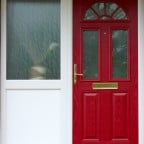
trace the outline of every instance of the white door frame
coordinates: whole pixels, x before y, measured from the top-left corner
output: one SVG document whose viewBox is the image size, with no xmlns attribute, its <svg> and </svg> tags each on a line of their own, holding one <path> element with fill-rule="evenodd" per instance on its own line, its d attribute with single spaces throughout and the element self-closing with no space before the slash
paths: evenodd
<svg viewBox="0 0 144 144">
<path fill-rule="evenodd" d="M 139 118 L 139 144 L 144 144 L 144 102 L 143 104 L 144 100 L 144 1 L 142 0 L 138 0 L 138 86 L 139 84 L 138 89 L 138 94 L 139 92 L 138 96 L 139 102 L 138 100 Z"/>
<path fill-rule="evenodd" d="M 66 95 L 63 100 L 65 105 L 64 107 L 65 111 L 63 115 L 63 119 L 65 120 L 67 126 L 66 130 L 63 131 L 63 136 L 64 134 L 65 138 L 64 144 L 72 144 L 72 0 L 60 0 L 62 1 L 61 10 L 61 19 L 63 19 L 64 20 L 60 23 L 66 28 L 62 30 L 61 31 L 61 36 L 63 49 L 61 58 L 62 64 L 62 68 L 66 67 L 66 69 L 64 73 L 62 73 L 63 86 L 62 91 L 63 89 L 63 94 Z M 144 131 L 144 103 L 143 105 L 144 99 L 144 48 L 144 1 L 142 0 L 138 0 L 138 78 L 139 92 L 138 90 L 139 96 L 139 144 L 144 144 L 144 135 L 143 137 Z M 5 85 L 4 78 L 6 73 L 5 69 L 6 69 L 4 65 L 2 66 L 1 77 L 1 84 L 2 82 L 1 89 L 1 107 L 2 111 L 1 116 L 1 122 L 2 136 L 4 140 L 5 134 L 4 136 L 5 130 L 5 126 L 6 112 L 5 105 L 6 107 L 5 98 L 5 90 L 4 92 Z M 4 56 L 6 53 L 5 54 L 4 48 L 6 48 L 6 17 L 5 6 L 6 8 L 5 1 L 7 0 L 2 0 L 1 9 L 2 13 L 1 14 L 1 23 L 2 21 L 1 30 L 1 43 L 2 41 L 1 48 L 2 48 L 1 61 L 5 60 Z M 1 141 L 1 144 L 5 144 L 4 141 Z M 65 134 L 67 135 L 66 137 Z"/>
</svg>

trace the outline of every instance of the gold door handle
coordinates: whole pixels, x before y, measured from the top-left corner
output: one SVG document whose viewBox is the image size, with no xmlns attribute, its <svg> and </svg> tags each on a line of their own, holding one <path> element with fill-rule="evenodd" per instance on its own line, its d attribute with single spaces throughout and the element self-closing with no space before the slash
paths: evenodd
<svg viewBox="0 0 144 144">
<path fill-rule="evenodd" d="M 78 83 L 77 82 L 77 76 L 83 76 L 83 74 L 81 73 L 77 73 L 77 64 L 74 64 L 74 84 Z"/>
</svg>

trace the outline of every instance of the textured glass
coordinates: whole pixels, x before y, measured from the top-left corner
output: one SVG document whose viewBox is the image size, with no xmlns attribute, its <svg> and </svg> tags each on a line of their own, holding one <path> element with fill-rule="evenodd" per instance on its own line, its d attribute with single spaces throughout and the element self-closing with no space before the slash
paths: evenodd
<svg viewBox="0 0 144 144">
<path fill-rule="evenodd" d="M 121 20 L 128 19 L 126 15 L 126 14 L 123 9 L 119 7 L 116 3 L 106 2 L 107 3 L 103 3 L 99 2 L 101 3 L 96 3 L 91 6 L 92 7 L 88 9 L 85 14 L 84 19 L 87 20 L 98 20 L 96 19 L 101 20 Z"/>
<path fill-rule="evenodd" d="M 113 55 L 113 67 L 112 65 L 113 73 L 113 78 L 127 78 L 127 72 L 128 74 L 127 70 L 128 62 L 127 57 L 128 41 L 127 36 L 128 38 L 128 32 L 125 30 L 114 30 L 112 33 L 112 39 Z"/>
<path fill-rule="evenodd" d="M 127 19 L 125 12 L 124 13 L 123 9 L 119 8 L 115 13 L 113 16 L 114 19 Z"/>
<path fill-rule="evenodd" d="M 111 15 L 118 7 L 118 5 L 114 3 L 106 3 L 106 11 L 107 15 Z"/>
<path fill-rule="evenodd" d="M 60 79 L 60 0 L 8 0 L 7 11 L 7 79 Z"/>
<path fill-rule="evenodd" d="M 99 77 L 98 76 L 98 32 L 96 31 L 84 31 L 83 34 L 83 44 L 84 50 L 83 48 L 84 58 L 84 70 L 83 68 L 84 78 L 90 79 Z"/>
<path fill-rule="evenodd" d="M 104 3 L 97 3 L 92 6 L 92 7 L 98 14 L 99 15 L 103 15 L 104 13 Z"/>
<path fill-rule="evenodd" d="M 85 14 L 85 15 L 84 19 L 88 20 L 92 20 L 97 19 L 97 17 L 95 13 L 94 13 L 92 9 L 88 9 Z"/>
</svg>

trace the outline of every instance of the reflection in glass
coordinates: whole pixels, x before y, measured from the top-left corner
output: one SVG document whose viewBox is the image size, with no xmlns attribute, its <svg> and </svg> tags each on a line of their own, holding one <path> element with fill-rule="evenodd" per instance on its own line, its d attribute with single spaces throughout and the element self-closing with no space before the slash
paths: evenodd
<svg viewBox="0 0 144 144">
<path fill-rule="evenodd" d="M 92 6 L 92 7 L 98 14 L 99 15 L 103 15 L 104 13 L 104 3 L 97 3 Z"/>
<path fill-rule="evenodd" d="M 101 3 L 96 3 L 91 6 L 92 7 L 88 9 L 85 14 L 84 19 L 85 20 L 124 20 L 128 19 L 126 15 L 126 14 L 123 9 L 119 7 L 116 3 L 106 2 L 107 3 L 103 3 L 99 2 Z"/>
<path fill-rule="evenodd" d="M 113 16 L 114 19 L 127 19 L 125 12 L 124 13 L 123 9 L 119 8 L 115 13 Z"/>
<path fill-rule="evenodd" d="M 89 20 L 93 20 L 97 19 L 97 17 L 95 13 L 94 13 L 92 9 L 88 9 L 85 14 L 84 19 Z"/>
<path fill-rule="evenodd" d="M 126 62 L 128 62 L 127 57 L 128 41 L 127 36 L 128 36 L 128 32 L 125 30 L 114 30 L 112 33 L 112 39 L 113 55 L 113 66 L 112 64 L 113 72 L 113 78 L 127 78 L 127 67 L 128 63 Z"/>
<path fill-rule="evenodd" d="M 8 0 L 7 10 L 7 79 L 60 79 L 60 1 L 58 0 L 19 0 Z"/>
<path fill-rule="evenodd" d="M 117 9 L 118 5 L 114 3 L 108 3 L 110 2 L 106 3 L 106 11 L 107 15 L 110 15 Z"/>
<path fill-rule="evenodd" d="M 96 31 L 84 31 L 83 34 L 83 44 L 84 50 L 83 48 L 84 58 L 84 68 L 83 70 L 84 74 L 84 78 L 90 79 L 95 78 L 99 77 L 98 76 L 98 32 Z"/>
</svg>

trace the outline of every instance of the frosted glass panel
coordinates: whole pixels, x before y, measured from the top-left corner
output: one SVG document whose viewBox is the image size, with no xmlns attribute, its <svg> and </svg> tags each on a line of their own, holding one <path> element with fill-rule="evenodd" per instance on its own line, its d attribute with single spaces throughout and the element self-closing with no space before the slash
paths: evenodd
<svg viewBox="0 0 144 144">
<path fill-rule="evenodd" d="M 85 14 L 84 19 L 87 20 L 93 20 L 97 19 L 97 16 L 92 9 L 88 9 Z"/>
<path fill-rule="evenodd" d="M 84 31 L 83 34 L 83 39 L 84 55 L 84 68 L 83 70 L 84 74 L 84 78 L 90 79 L 95 78 L 95 80 L 98 76 L 98 32 L 96 31 Z"/>
<path fill-rule="evenodd" d="M 113 78 L 127 78 L 127 67 L 128 63 L 126 62 L 128 62 L 127 57 L 128 41 L 127 36 L 128 36 L 128 32 L 125 30 L 115 30 L 114 32 L 113 30 L 112 36 L 113 52 Z"/>
<path fill-rule="evenodd" d="M 115 19 L 127 19 L 126 13 L 122 10 L 124 9 L 119 8 L 115 13 L 113 17 Z"/>
<path fill-rule="evenodd" d="M 60 1 L 58 0 L 8 0 L 7 11 L 7 79 L 60 79 Z"/>
<path fill-rule="evenodd" d="M 104 3 L 97 3 L 92 6 L 92 7 L 99 15 L 103 15 L 104 13 Z"/>
<path fill-rule="evenodd" d="M 84 20 L 124 20 L 128 19 L 126 14 L 124 10 L 115 3 L 107 2 L 103 3 L 99 2 L 101 3 L 96 3 L 91 6 L 88 10 L 86 10 L 84 18 Z"/>
<path fill-rule="evenodd" d="M 114 3 L 106 3 L 106 12 L 109 16 L 110 15 L 118 8 L 118 5 Z"/>
</svg>

